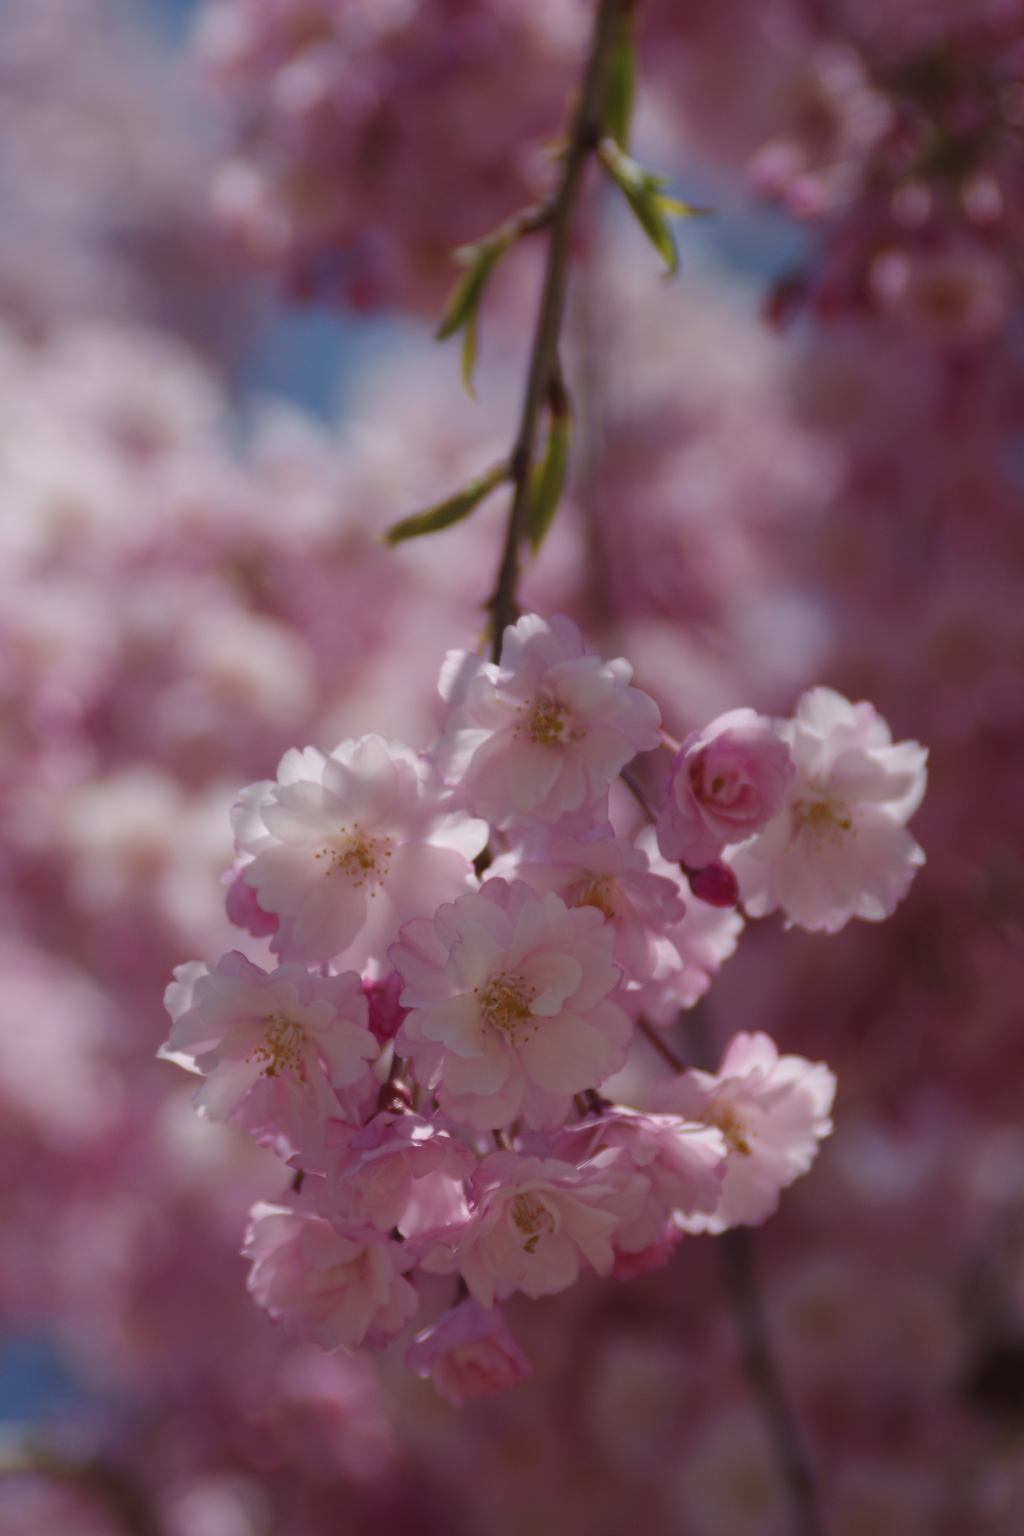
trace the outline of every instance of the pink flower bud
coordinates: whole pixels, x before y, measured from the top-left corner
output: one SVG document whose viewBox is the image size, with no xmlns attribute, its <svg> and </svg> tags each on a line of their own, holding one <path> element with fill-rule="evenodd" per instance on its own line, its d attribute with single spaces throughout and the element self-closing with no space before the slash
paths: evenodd
<svg viewBox="0 0 1024 1536">
<path fill-rule="evenodd" d="M 729 712 L 686 739 L 672 763 L 667 798 L 657 822 L 658 843 L 664 857 L 700 870 L 717 858 L 725 845 L 741 843 L 762 830 L 781 808 L 784 793 L 794 771 L 788 746 L 779 738 L 768 719 L 746 709 Z"/>
<path fill-rule="evenodd" d="M 717 860 L 700 869 L 687 871 L 690 888 L 695 897 L 710 906 L 722 908 L 735 906 L 739 900 L 739 889 L 737 879 L 731 868 Z"/>
<path fill-rule="evenodd" d="M 399 997 L 403 988 L 403 982 L 397 972 L 393 971 L 381 980 L 363 979 L 362 989 L 369 1006 L 369 1029 L 382 1046 L 395 1037 L 409 1010 L 400 1007 Z"/>
<path fill-rule="evenodd" d="M 434 1325 L 417 1336 L 407 1351 L 406 1362 L 409 1369 L 422 1377 L 432 1379 L 438 1392 L 457 1408 L 470 1399 L 496 1395 L 532 1375 L 532 1367 L 507 1328 L 499 1306 L 486 1310 L 472 1298 L 467 1298 L 450 1310 Z"/>
</svg>

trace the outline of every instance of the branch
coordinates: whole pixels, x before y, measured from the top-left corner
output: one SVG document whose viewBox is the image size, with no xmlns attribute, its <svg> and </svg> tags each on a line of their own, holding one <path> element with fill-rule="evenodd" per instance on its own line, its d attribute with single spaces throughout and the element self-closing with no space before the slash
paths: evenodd
<svg viewBox="0 0 1024 1536">
<path fill-rule="evenodd" d="M 813 1477 L 799 1440 L 795 1420 L 771 1351 L 754 1269 L 752 1230 L 738 1226 L 717 1237 L 740 1338 L 744 1366 L 756 1404 L 769 1436 L 775 1465 L 789 1497 L 794 1519 L 794 1536 L 825 1536 L 818 1514 Z M 671 1049 L 658 1030 L 641 1013 L 636 1026 L 677 1073 L 687 1070 L 684 1063 Z M 713 1073 L 708 1042 L 693 1030 L 694 1014 L 681 1016 L 691 1025 L 687 1042 L 698 1067 Z"/>
<path fill-rule="evenodd" d="M 756 1401 L 770 1439 L 775 1462 L 787 1492 L 792 1511 L 795 1536 L 824 1536 L 811 1470 L 800 1443 L 794 1416 L 770 1351 L 766 1326 L 757 1286 L 753 1260 L 753 1235 L 749 1228 L 739 1226 L 722 1234 L 718 1239 L 737 1321 L 745 1369 Z"/>
<path fill-rule="evenodd" d="M 552 201 L 549 246 L 542 297 L 535 330 L 519 428 L 510 461 L 515 488 L 496 585 L 488 603 L 492 616 L 492 654 L 495 662 L 500 661 L 504 629 L 517 618 L 516 592 L 520 571 L 520 551 L 525 538 L 530 481 L 540 415 L 558 368 L 558 344 L 565 305 L 572 221 L 588 159 L 595 152 L 602 135 L 606 78 L 620 17 L 627 0 L 600 0 L 582 91 L 566 153 L 562 179 Z"/>
<path fill-rule="evenodd" d="M 6 1449 L 0 1459 L 0 1476 L 18 1474 L 35 1475 L 78 1486 L 113 1513 L 126 1536 L 162 1536 L 162 1526 L 140 1487 L 124 1472 L 102 1458 L 81 1461 L 62 1456 L 26 1438 Z"/>
<path fill-rule="evenodd" d="M 686 1065 L 664 1040 L 657 1026 L 654 1025 L 641 1013 L 636 1019 L 636 1026 L 662 1058 L 672 1069 L 676 1074 L 682 1074 L 687 1070 Z"/>
</svg>

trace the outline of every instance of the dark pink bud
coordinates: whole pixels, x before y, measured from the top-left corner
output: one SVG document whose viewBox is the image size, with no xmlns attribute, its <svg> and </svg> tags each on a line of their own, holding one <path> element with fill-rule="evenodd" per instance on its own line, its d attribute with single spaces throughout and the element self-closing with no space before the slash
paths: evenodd
<svg viewBox="0 0 1024 1536">
<path fill-rule="evenodd" d="M 738 882 L 732 869 L 718 859 L 698 870 L 685 869 L 693 895 L 708 905 L 721 908 L 735 906 L 739 900 Z"/>
<path fill-rule="evenodd" d="M 279 926 L 279 918 L 277 914 L 266 912 L 258 905 L 256 891 L 244 882 L 242 872 L 238 871 L 231 879 L 226 896 L 226 912 L 229 920 L 233 925 L 247 930 L 255 937 L 264 937 L 277 933 Z"/>
<path fill-rule="evenodd" d="M 391 972 L 385 979 L 375 981 L 364 979 L 361 987 L 369 1005 L 368 1028 L 382 1046 L 395 1037 L 408 1011 L 400 1006 L 399 999 L 404 984 L 397 972 Z"/>
</svg>

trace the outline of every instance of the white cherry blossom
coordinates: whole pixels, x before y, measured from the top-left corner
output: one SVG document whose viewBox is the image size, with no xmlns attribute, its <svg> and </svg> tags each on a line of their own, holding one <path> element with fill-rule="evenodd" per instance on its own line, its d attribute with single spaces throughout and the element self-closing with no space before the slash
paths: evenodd
<svg viewBox="0 0 1024 1536">
<path fill-rule="evenodd" d="M 749 914 L 759 917 L 781 907 L 788 924 L 836 933 L 852 916 L 877 922 L 890 914 L 905 894 L 925 856 L 904 825 L 921 803 L 926 783 L 926 750 L 913 740 L 893 744 L 889 727 L 869 703 L 853 704 L 831 689 L 819 687 L 801 697 L 794 720 L 776 723 L 777 732 L 789 745 L 796 771 L 787 788 L 782 811 L 758 835 L 726 855 L 739 880 L 744 905 Z"/>
<path fill-rule="evenodd" d="M 415 1080 L 434 1091 L 443 1112 L 480 1130 L 504 1126 L 520 1114 L 537 1129 L 561 1123 L 574 1093 L 596 1086 L 623 1066 L 632 1030 L 627 1015 L 613 998 L 621 973 L 612 958 L 615 931 L 595 907 L 568 908 L 553 892 L 539 898 L 525 883 L 491 879 L 480 890 L 441 907 L 433 921 L 419 920 L 406 925 L 388 956 L 405 983 L 400 1003 L 411 1010 L 396 1037 L 396 1051 L 411 1058 Z"/>
<path fill-rule="evenodd" d="M 731 1041 L 715 1075 L 693 1069 L 656 1087 L 652 1098 L 655 1108 L 719 1130 L 728 1148 L 720 1199 L 716 1211 L 677 1215 L 676 1220 L 685 1231 L 719 1233 L 732 1226 L 758 1224 L 777 1209 L 780 1191 L 810 1169 L 821 1141 L 833 1130 L 830 1115 L 836 1084 L 835 1077 L 823 1063 L 814 1064 L 796 1055 L 781 1056 L 768 1035 L 739 1033 Z"/>
<path fill-rule="evenodd" d="M 318 978 L 297 962 L 288 962 L 269 974 L 233 950 L 212 967 L 197 961 L 178 967 L 164 997 L 173 1022 L 169 1037 L 159 1054 L 206 1076 L 194 1102 L 201 1113 L 213 1120 L 231 1120 L 286 1153 L 318 1144 L 330 1119 L 358 1119 L 360 1108 L 377 1096 L 377 1085 L 368 1069 L 380 1048 L 367 1026 L 368 1005 L 357 973 Z"/>
<path fill-rule="evenodd" d="M 291 921 L 282 925 L 290 955 L 321 963 L 345 952 L 347 963 L 359 967 L 383 954 L 404 920 L 429 913 L 475 883 L 471 861 L 487 842 L 487 827 L 453 805 L 429 765 L 404 746 L 375 735 L 344 742 L 328 756 L 313 747 L 287 752 L 279 765 L 277 781 L 262 781 L 243 791 L 232 815 L 239 853 L 253 856 L 241 869 L 241 879 L 254 890 L 260 908 Z"/>
<path fill-rule="evenodd" d="M 605 819 L 605 799 L 610 781 L 638 753 L 658 746 L 660 713 L 652 698 L 629 685 L 633 670 L 623 658 L 607 662 L 586 650 L 578 625 L 561 615 L 548 622 L 529 614 L 505 631 L 501 664 L 495 666 L 465 652 L 450 652 L 441 673 L 440 691 L 453 708 L 443 735 L 431 748 L 449 784 L 458 784 L 474 811 L 498 827 L 508 827 L 531 818 L 550 823 L 562 820 L 564 830 L 584 830 Z"/>
</svg>

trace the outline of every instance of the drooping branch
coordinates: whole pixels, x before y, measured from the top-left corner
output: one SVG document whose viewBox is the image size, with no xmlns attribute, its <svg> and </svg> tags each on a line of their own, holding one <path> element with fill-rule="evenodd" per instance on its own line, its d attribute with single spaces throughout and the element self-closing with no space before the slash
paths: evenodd
<svg viewBox="0 0 1024 1536">
<path fill-rule="evenodd" d="M 499 662 L 505 627 L 517 621 L 516 597 L 539 422 L 549 392 L 559 377 L 558 348 L 565 305 L 573 218 L 588 161 L 596 151 L 602 137 L 606 86 L 610 59 L 620 20 L 629 0 L 600 0 L 583 84 L 564 159 L 562 177 L 552 202 L 546 269 L 525 387 L 519 428 L 509 462 L 514 489 L 502 557 L 493 593 L 490 599 L 493 659 Z"/>
<path fill-rule="evenodd" d="M 791 1507 L 794 1536 L 824 1536 L 810 1464 L 803 1451 L 795 1419 L 772 1354 L 754 1266 L 753 1233 L 749 1227 L 737 1227 L 722 1234 L 718 1240 L 737 1324 L 745 1370 L 771 1445 L 773 1457 Z"/>
</svg>

